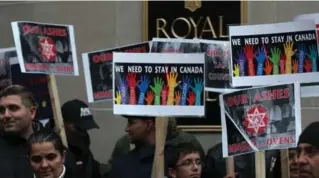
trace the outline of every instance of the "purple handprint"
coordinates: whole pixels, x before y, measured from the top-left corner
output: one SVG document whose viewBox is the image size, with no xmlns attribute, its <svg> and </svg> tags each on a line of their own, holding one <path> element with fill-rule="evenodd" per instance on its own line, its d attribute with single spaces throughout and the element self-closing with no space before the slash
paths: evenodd
<svg viewBox="0 0 319 178">
<path fill-rule="evenodd" d="M 195 105 L 200 105 L 201 103 L 201 94 L 203 90 L 203 80 L 199 78 L 195 79 L 194 80 L 195 87 L 191 86 L 190 86 L 194 92 L 196 96 L 195 103 Z"/>
<path fill-rule="evenodd" d="M 181 103 L 179 104 L 183 105 L 186 105 L 187 95 L 187 93 L 190 87 L 191 83 L 192 82 L 190 77 L 188 76 L 184 77 L 183 76 L 182 85 L 180 85 L 180 88 L 182 91 Z"/>
<path fill-rule="evenodd" d="M 266 59 L 265 48 L 263 47 L 261 48 L 259 48 L 258 53 L 259 54 L 255 56 L 257 57 L 255 57 L 258 63 L 257 68 L 257 75 L 263 75 L 263 71 L 265 59 Z"/>
<path fill-rule="evenodd" d="M 117 86 L 117 90 L 119 90 L 121 94 L 121 104 L 127 104 L 128 98 L 128 84 L 125 74 L 122 78 L 122 79 L 120 78 L 117 83 L 116 88 Z"/>
<path fill-rule="evenodd" d="M 306 54 L 306 48 L 305 44 L 299 44 L 298 47 L 298 51 L 296 55 L 299 61 L 298 70 L 299 73 L 303 73 L 304 67 L 304 62 Z"/>
<path fill-rule="evenodd" d="M 239 50 L 238 53 L 238 58 L 234 60 L 239 64 L 240 76 L 245 76 L 245 71 L 246 57 L 243 51 L 244 50 Z"/>
<path fill-rule="evenodd" d="M 139 105 L 143 105 L 144 103 L 145 93 L 147 90 L 149 86 L 150 82 L 148 76 L 143 76 L 142 75 L 140 84 L 138 84 L 138 87 L 140 91 L 139 96 L 138 103 Z"/>
</svg>

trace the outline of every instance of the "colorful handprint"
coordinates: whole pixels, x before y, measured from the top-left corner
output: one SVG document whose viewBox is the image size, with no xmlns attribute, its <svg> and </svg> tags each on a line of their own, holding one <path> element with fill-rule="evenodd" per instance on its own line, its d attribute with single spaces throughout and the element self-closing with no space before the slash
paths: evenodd
<svg viewBox="0 0 319 178">
<path fill-rule="evenodd" d="M 138 87 L 140 91 L 139 96 L 138 103 L 139 105 L 143 105 L 144 104 L 145 92 L 146 92 L 148 88 L 150 83 L 149 78 L 148 76 L 141 76 L 140 84 L 138 84 Z"/>
<path fill-rule="evenodd" d="M 317 72 L 317 65 L 318 53 L 317 49 L 315 45 L 313 45 L 309 47 L 309 53 L 306 54 L 309 59 L 311 59 L 312 65 L 312 72 Z"/>
<path fill-rule="evenodd" d="M 296 55 L 299 61 L 298 60 L 299 65 L 298 70 L 299 73 L 302 73 L 304 69 L 304 62 L 306 54 L 306 48 L 305 44 L 299 44 L 298 46 L 298 50 Z"/>
<path fill-rule="evenodd" d="M 121 95 L 119 91 L 115 93 L 117 94 L 116 95 L 115 100 L 116 104 L 121 104 Z"/>
<path fill-rule="evenodd" d="M 280 59 L 280 74 L 285 74 L 285 66 L 286 56 L 283 54 L 281 54 Z"/>
<path fill-rule="evenodd" d="M 148 91 L 147 94 L 146 98 L 145 96 L 145 100 L 147 103 L 147 105 L 152 105 L 152 103 L 154 99 L 154 93 L 152 91 Z"/>
<path fill-rule="evenodd" d="M 175 105 L 180 105 L 181 99 L 181 95 L 180 91 L 176 91 L 178 92 L 175 92 Z"/>
<path fill-rule="evenodd" d="M 182 91 L 181 103 L 179 104 L 184 105 L 186 105 L 187 93 L 190 87 L 191 83 L 191 78 L 187 76 L 185 77 L 183 77 L 182 84 L 181 86 L 180 84 L 180 88 Z"/>
<path fill-rule="evenodd" d="M 236 64 L 239 64 L 239 70 L 240 76 L 245 76 L 245 70 L 246 58 L 244 54 L 243 50 L 239 50 L 238 53 L 238 58 L 234 60 L 238 63 Z"/>
<path fill-rule="evenodd" d="M 304 65 L 306 72 L 311 72 L 312 66 L 312 60 L 306 59 L 305 62 L 305 67 Z M 312 70 L 312 72 L 313 72 L 313 71 Z"/>
<path fill-rule="evenodd" d="M 275 75 L 279 74 L 279 65 L 278 65 L 280 60 L 280 56 L 281 52 L 280 49 L 275 47 L 276 48 L 272 48 L 271 51 L 271 58 L 269 55 L 269 59 L 273 64 L 273 74 Z"/>
<path fill-rule="evenodd" d="M 234 71 L 233 69 L 234 76 L 239 76 L 240 72 L 239 65 L 237 64 L 234 65 Z"/>
<path fill-rule="evenodd" d="M 261 48 L 259 48 L 258 53 L 258 55 L 256 55 L 256 59 L 258 63 L 257 66 L 257 74 L 258 76 L 263 75 L 263 73 L 264 63 L 266 59 L 265 48 L 263 47 Z"/>
<path fill-rule="evenodd" d="M 195 96 L 194 92 L 190 91 L 189 90 L 189 95 L 187 99 L 187 100 L 189 104 L 187 105 L 194 105 L 195 100 Z"/>
<path fill-rule="evenodd" d="M 154 105 L 160 105 L 160 97 L 162 89 L 164 83 L 162 79 L 158 77 L 156 77 L 155 79 L 154 77 L 154 82 L 153 86 L 150 86 L 150 87 L 154 93 L 155 95 L 155 100 Z"/>
<path fill-rule="evenodd" d="M 293 73 L 298 73 L 298 60 L 292 60 L 292 69 Z"/>
<path fill-rule="evenodd" d="M 136 79 L 136 73 L 128 73 L 127 76 L 128 84 L 130 92 L 129 103 L 129 104 L 133 105 L 136 105 L 136 89 L 135 89 L 137 84 Z"/>
<path fill-rule="evenodd" d="M 266 60 L 265 66 L 264 70 L 266 75 L 271 75 L 272 70 L 272 66 L 269 60 Z"/>
<path fill-rule="evenodd" d="M 165 85 L 162 90 L 161 95 L 161 105 L 167 105 L 167 101 L 168 89 L 167 85 Z"/>
<path fill-rule="evenodd" d="M 292 70 L 292 57 L 295 53 L 294 49 L 293 51 L 293 46 L 294 44 L 291 40 L 289 43 L 289 41 L 285 43 L 284 46 L 284 50 L 286 58 L 285 73 L 287 74 L 291 74 Z"/>
<path fill-rule="evenodd" d="M 128 99 L 128 84 L 126 76 L 123 76 L 122 80 L 121 77 L 118 81 L 116 86 L 117 88 L 120 92 L 121 96 L 121 104 L 127 104 L 128 102 L 127 103 Z"/>
<path fill-rule="evenodd" d="M 201 105 L 201 96 L 203 88 L 203 80 L 199 78 L 198 78 L 194 80 L 194 83 L 195 87 L 191 86 L 190 86 L 194 92 L 196 96 L 195 101 L 195 105 Z"/>
<path fill-rule="evenodd" d="M 169 87 L 168 92 L 169 90 L 168 94 L 167 105 L 174 105 L 174 91 L 175 87 L 176 87 L 182 82 L 180 81 L 176 82 L 178 75 L 178 73 L 176 73 L 171 72 L 171 73 L 167 74 L 169 73 L 166 74 L 168 89 Z"/>
<path fill-rule="evenodd" d="M 245 45 L 244 49 L 246 57 L 248 61 L 248 75 L 251 76 L 255 76 L 255 72 L 254 61 L 255 55 L 253 45 Z"/>
</svg>

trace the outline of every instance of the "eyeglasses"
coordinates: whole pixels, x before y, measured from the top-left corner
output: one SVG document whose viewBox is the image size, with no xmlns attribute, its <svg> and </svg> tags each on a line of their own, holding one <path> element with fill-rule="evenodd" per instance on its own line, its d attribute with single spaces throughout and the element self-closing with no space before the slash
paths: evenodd
<svg viewBox="0 0 319 178">
<path fill-rule="evenodd" d="M 186 160 L 180 164 L 175 166 L 178 167 L 189 167 L 187 168 L 194 167 L 195 165 L 198 166 L 203 166 L 203 162 L 202 161 L 198 159 L 199 160 Z"/>
</svg>

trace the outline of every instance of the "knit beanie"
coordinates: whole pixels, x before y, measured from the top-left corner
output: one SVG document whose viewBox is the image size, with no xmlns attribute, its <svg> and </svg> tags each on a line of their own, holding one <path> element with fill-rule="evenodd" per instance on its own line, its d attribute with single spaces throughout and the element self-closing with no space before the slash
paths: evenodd
<svg viewBox="0 0 319 178">
<path fill-rule="evenodd" d="M 317 137 L 319 134 L 319 122 L 313 122 L 310 124 L 304 129 L 299 138 L 298 145 L 302 143 L 306 143 L 319 148 L 319 138 Z"/>
</svg>

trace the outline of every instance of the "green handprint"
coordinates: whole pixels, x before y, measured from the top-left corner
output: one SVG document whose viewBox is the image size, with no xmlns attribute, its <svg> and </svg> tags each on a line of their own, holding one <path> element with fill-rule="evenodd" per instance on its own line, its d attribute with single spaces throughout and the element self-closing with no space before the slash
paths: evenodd
<svg viewBox="0 0 319 178">
<path fill-rule="evenodd" d="M 149 87 L 153 90 L 153 91 L 155 95 L 155 98 L 154 105 L 160 105 L 160 97 L 162 89 L 164 83 L 162 79 L 158 77 L 154 78 L 154 85 Z"/>
<path fill-rule="evenodd" d="M 279 67 L 278 62 L 279 64 L 281 52 L 279 48 L 272 48 L 271 51 L 271 58 L 269 55 L 269 59 L 273 64 L 273 73 L 274 75 L 279 74 Z"/>
</svg>

